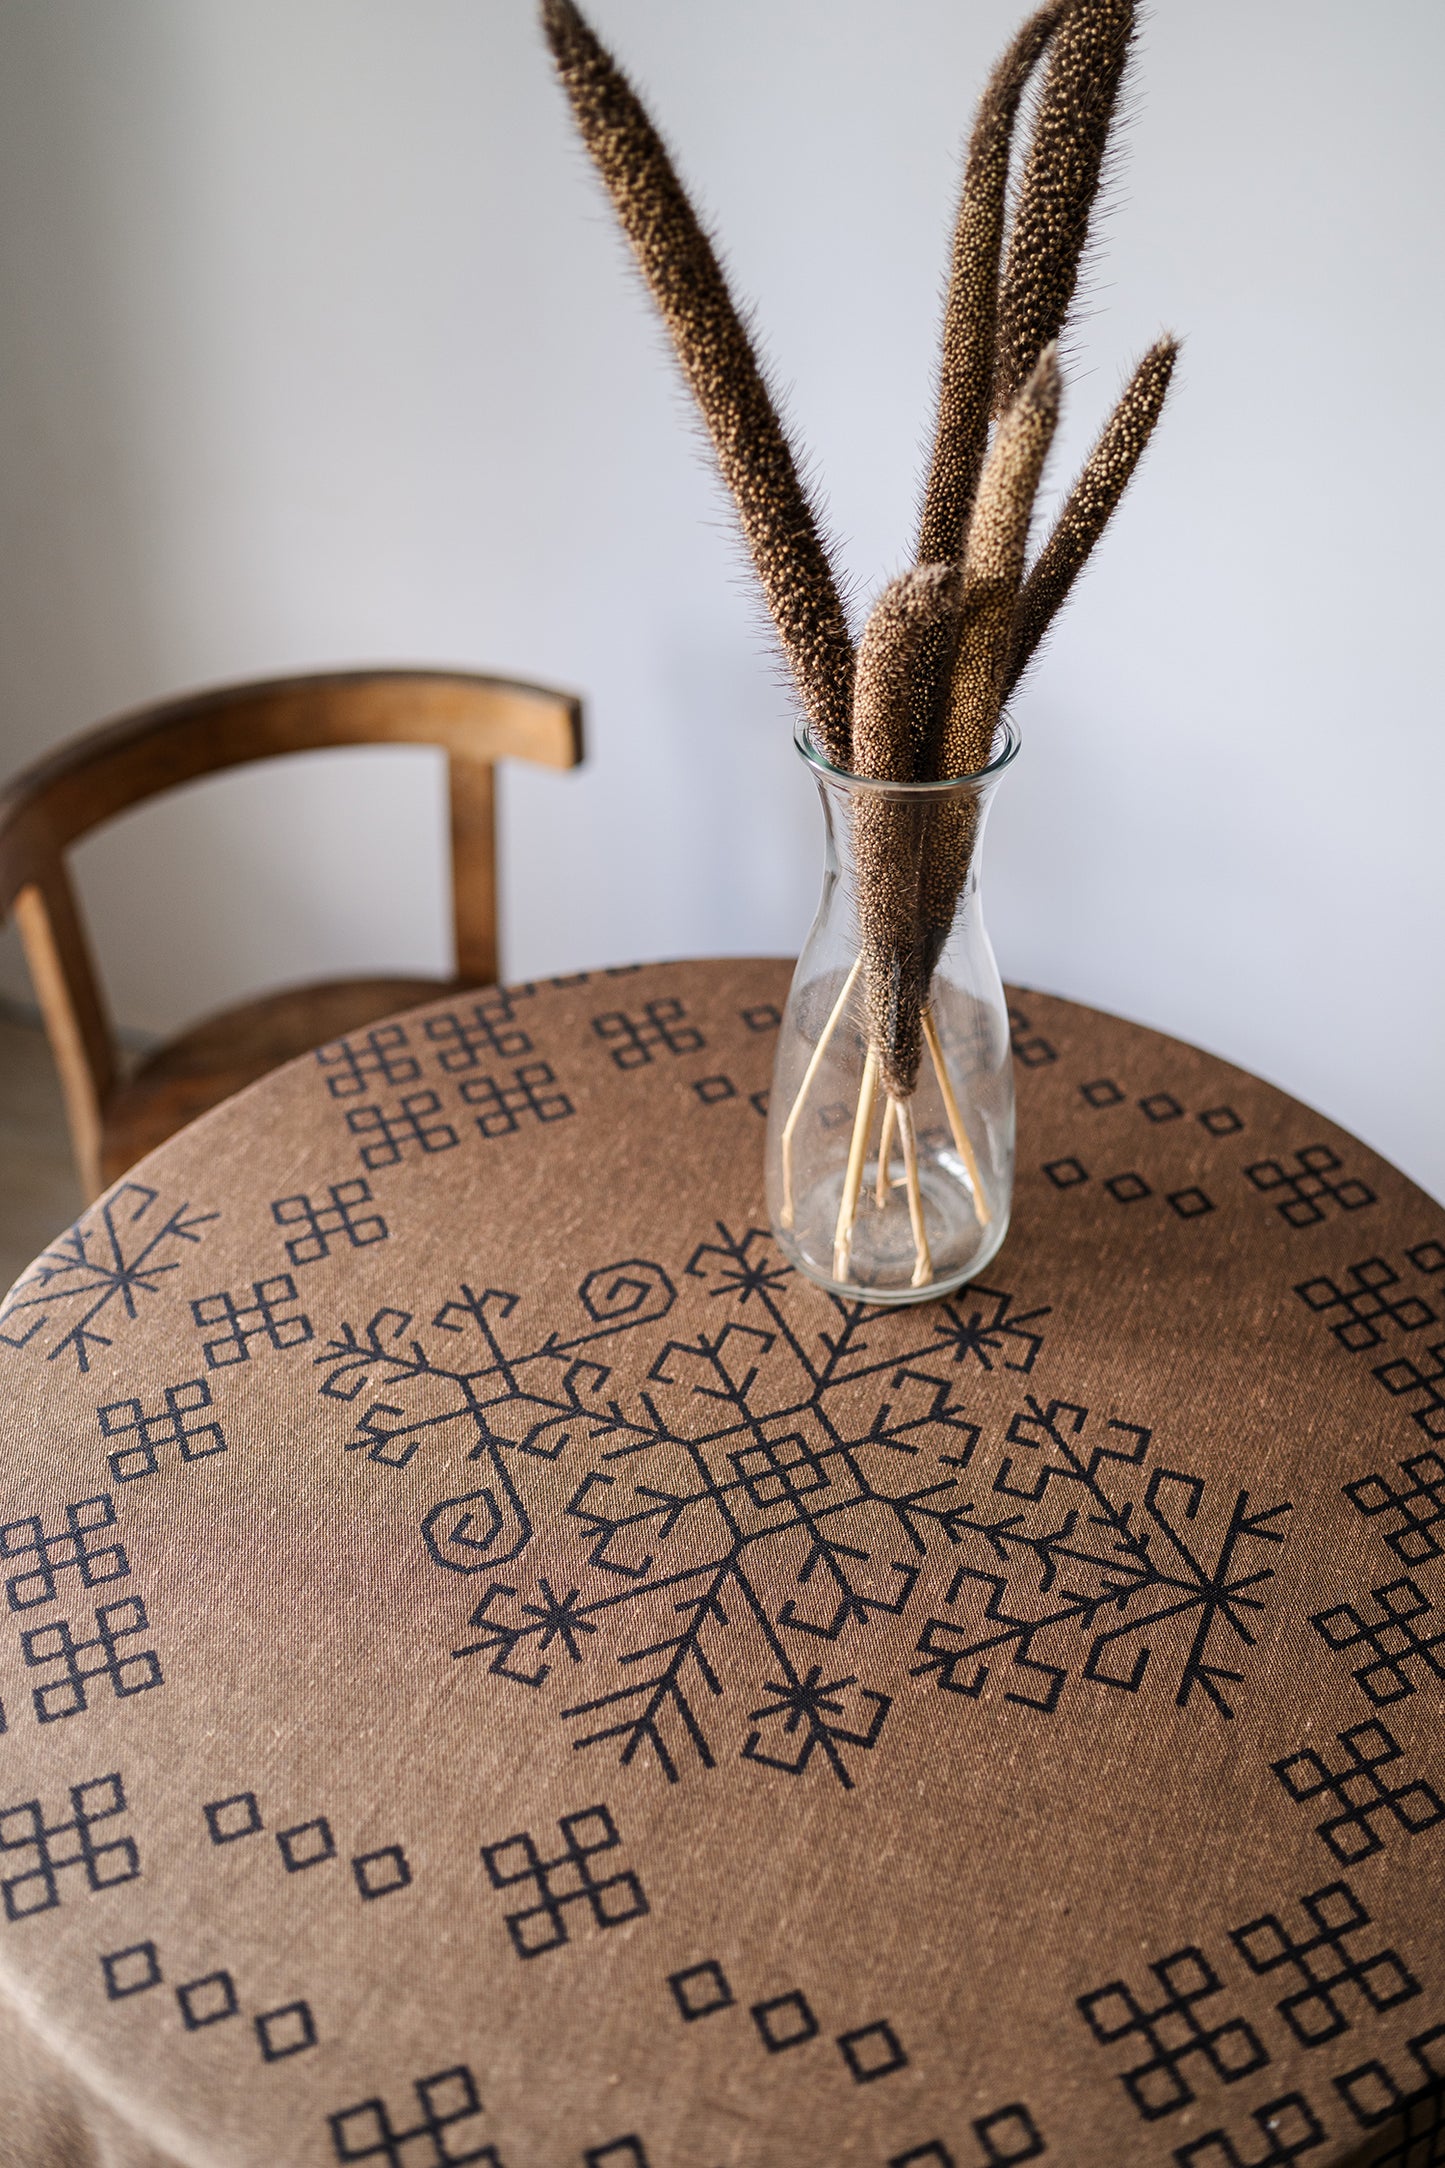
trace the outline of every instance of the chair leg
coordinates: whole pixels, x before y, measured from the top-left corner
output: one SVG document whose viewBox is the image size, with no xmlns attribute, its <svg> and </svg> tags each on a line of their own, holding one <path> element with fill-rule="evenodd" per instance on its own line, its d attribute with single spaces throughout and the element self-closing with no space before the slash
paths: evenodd
<svg viewBox="0 0 1445 2168">
<path fill-rule="evenodd" d="M 60 864 L 48 870 L 44 882 L 20 889 L 13 906 L 32 980 L 59 1075 L 75 1161 L 87 1201 L 93 1200 L 104 1186 L 101 1164 L 103 1106 L 116 1081 L 115 1051 L 74 889 Z"/>
<path fill-rule="evenodd" d="M 450 822 L 457 978 L 465 985 L 490 985 L 499 977 L 496 859 L 495 769 L 490 763 L 453 756 L 449 757 Z"/>
</svg>

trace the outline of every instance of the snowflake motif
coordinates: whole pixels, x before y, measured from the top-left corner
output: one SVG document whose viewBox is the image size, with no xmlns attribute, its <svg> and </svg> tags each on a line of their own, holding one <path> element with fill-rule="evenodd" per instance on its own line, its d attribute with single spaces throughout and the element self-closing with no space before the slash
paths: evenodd
<svg viewBox="0 0 1445 2168">
<path fill-rule="evenodd" d="M 1071 1671 L 1070 1646 L 1079 1634 L 1089 1637 L 1081 1678 L 1128 1692 L 1138 1692 L 1151 1660 L 1150 1630 L 1188 1627 L 1175 1698 L 1183 1707 L 1199 1687 L 1227 1720 L 1235 1712 L 1224 1688 L 1242 1683 L 1242 1673 L 1210 1659 L 1216 1629 L 1224 1628 L 1244 1647 L 1254 1646 L 1250 1615 L 1262 1610 L 1273 1567 L 1260 1562 L 1260 1546 L 1282 1546 L 1288 1502 L 1250 1512 L 1248 1490 L 1240 1490 L 1211 1562 L 1193 1526 L 1206 1490 L 1200 1478 L 1162 1466 L 1148 1471 L 1141 1499 L 1117 1495 L 1128 1470 L 1143 1473 L 1152 1433 L 1113 1418 L 1104 1427 L 1111 1441 L 1086 1448 L 1076 1442 L 1087 1425 L 1088 1409 L 1052 1399 L 1045 1407 L 1031 1392 L 1007 1428 L 1007 1441 L 1039 1455 L 1017 1481 L 1013 1456 L 1005 1456 L 993 1480 L 993 1496 L 1024 1502 L 989 1519 L 972 1520 L 964 1549 L 973 1555 L 954 1574 L 945 1603 L 973 1612 L 969 1621 L 931 1617 L 920 1638 L 914 1676 L 933 1676 L 940 1688 L 977 1699 L 998 1659 L 1006 1656 L 1031 1692 L 1009 1688 L 1004 1699 L 1052 1714 Z M 1039 1514 L 1056 1496 L 1071 1501 Z"/>
<path fill-rule="evenodd" d="M 111 1334 L 96 1328 L 96 1321 L 117 1300 L 128 1318 L 136 1316 L 138 1296 L 159 1294 L 163 1276 L 178 1269 L 179 1256 L 166 1254 L 169 1246 L 201 1241 L 199 1229 L 220 1216 L 214 1212 L 192 1212 L 188 1203 L 181 1204 L 160 1224 L 150 1217 L 160 1198 L 157 1191 L 138 1182 L 124 1182 L 47 1248 L 12 1290 L 0 1311 L 0 1342 L 19 1350 L 40 1339 L 54 1322 L 65 1328 L 49 1348 L 48 1361 L 72 1352 L 79 1372 L 89 1371 L 92 1349 L 111 1346 Z"/>
<path fill-rule="evenodd" d="M 517 1294 L 462 1286 L 422 1328 L 403 1310 L 384 1307 L 362 1328 L 344 1323 L 319 1354 L 322 1396 L 357 1408 L 347 1446 L 384 1468 L 425 1470 L 438 1454 L 476 1469 L 471 1485 L 425 1512 L 423 1538 L 436 1565 L 481 1580 L 458 1659 L 484 1658 L 492 1675 L 537 1692 L 561 1669 L 576 1686 L 557 1700 L 579 1748 L 610 1746 L 624 1765 L 649 1756 L 671 1782 L 687 1761 L 712 1769 L 726 1737 L 742 1759 L 797 1776 L 818 1764 L 846 1787 L 883 1732 L 895 1696 L 865 1675 L 882 1626 L 917 1613 L 918 1690 L 980 1692 L 987 1667 L 966 1615 L 974 1585 L 993 1587 L 986 1646 L 1033 1675 L 1058 1672 L 1051 1696 L 1006 1696 L 1052 1709 L 1067 1675 L 1137 1690 L 1150 1657 L 1142 1648 L 1122 1672 L 1108 1663 L 1116 1641 L 1188 1627 L 1180 1700 L 1198 1686 L 1228 1715 L 1211 1638 L 1218 1627 L 1245 1643 L 1272 1567 L 1244 1559 L 1248 1544 L 1277 1545 L 1279 1507 L 1251 1514 L 1246 1493 L 1206 1564 L 1198 1479 L 1144 1466 L 1150 1433 L 1117 1422 L 1085 1455 L 1065 1404 L 1027 1399 L 1004 1444 L 1054 1447 L 1028 1485 L 1012 1479 L 1017 1452 L 979 1451 L 985 1428 L 1040 1356 L 1047 1306 L 1017 1311 L 1010 1293 L 975 1286 L 902 1318 L 822 1295 L 796 1280 L 763 1231 L 719 1228 L 673 1281 L 660 1264 L 631 1259 L 589 1275 L 580 1288 L 583 1329 L 522 1338 Z M 670 1322 L 623 1366 L 618 1338 Z M 1104 1484 L 1127 1468 L 1145 1496 L 1116 1498 Z M 1062 1513 L 1055 1498 L 1066 1477 L 1075 1487 Z"/>
</svg>

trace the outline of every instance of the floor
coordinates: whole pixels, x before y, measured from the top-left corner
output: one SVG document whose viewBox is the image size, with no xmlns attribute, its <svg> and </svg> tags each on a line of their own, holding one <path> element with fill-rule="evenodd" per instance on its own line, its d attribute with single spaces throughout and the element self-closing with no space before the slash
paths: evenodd
<svg viewBox="0 0 1445 2168">
<path fill-rule="evenodd" d="M 0 1010 L 0 1294 L 8 1287 L 50 1240 L 77 1216 L 82 1201 L 71 1162 L 59 1089 L 49 1050 L 40 1028 Z"/>
</svg>

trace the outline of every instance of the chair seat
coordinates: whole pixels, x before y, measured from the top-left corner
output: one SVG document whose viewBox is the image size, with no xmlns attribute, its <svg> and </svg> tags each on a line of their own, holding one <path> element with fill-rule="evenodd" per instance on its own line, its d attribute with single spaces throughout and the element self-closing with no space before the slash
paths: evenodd
<svg viewBox="0 0 1445 2168">
<path fill-rule="evenodd" d="M 395 1011 L 425 1003 L 461 982 L 425 977 L 366 977 L 287 988 L 213 1015 L 151 1052 L 109 1097 L 103 1110 L 101 1178 L 108 1185 L 188 1122 L 293 1057 L 362 1028 Z"/>
</svg>

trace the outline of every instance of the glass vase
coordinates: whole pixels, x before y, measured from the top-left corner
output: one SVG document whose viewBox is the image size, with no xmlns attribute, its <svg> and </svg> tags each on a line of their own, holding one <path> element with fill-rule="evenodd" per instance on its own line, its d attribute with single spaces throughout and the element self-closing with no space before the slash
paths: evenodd
<svg viewBox="0 0 1445 2168">
<path fill-rule="evenodd" d="M 831 766 L 799 727 L 796 748 L 819 788 L 826 832 L 820 905 L 794 974 L 780 1033 L 769 1106 L 766 1177 L 769 1212 L 778 1243 L 796 1267 L 838 1296 L 882 1305 L 914 1302 L 949 1293 L 985 1267 L 1005 1240 L 1012 1198 L 1015 1114 L 1006 1002 L 981 908 L 981 852 L 990 798 L 1018 752 L 1018 734 L 1005 717 L 986 769 L 944 782 L 901 785 L 857 777 Z"/>
</svg>

